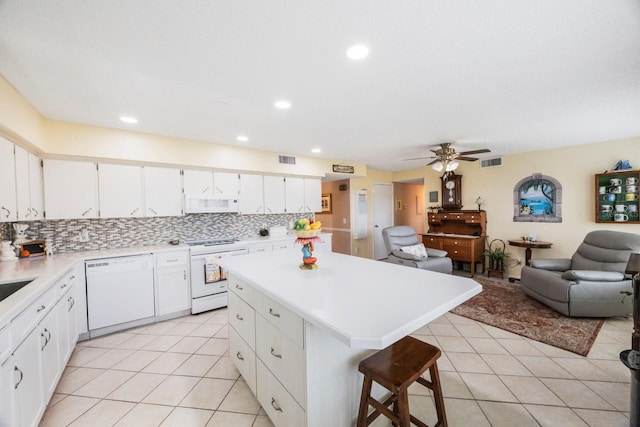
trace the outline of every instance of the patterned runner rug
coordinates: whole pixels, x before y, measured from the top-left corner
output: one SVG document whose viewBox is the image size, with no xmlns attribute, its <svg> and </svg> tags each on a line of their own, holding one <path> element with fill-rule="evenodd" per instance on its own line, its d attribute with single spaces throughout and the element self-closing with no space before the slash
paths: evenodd
<svg viewBox="0 0 640 427">
<path fill-rule="evenodd" d="M 604 322 L 602 318 L 569 318 L 529 297 L 522 291 L 519 284 L 515 284 L 476 277 L 475 280 L 482 284 L 484 290 L 478 295 L 452 310 L 450 312 L 538 341 L 584 356 L 588 354 Z"/>
</svg>

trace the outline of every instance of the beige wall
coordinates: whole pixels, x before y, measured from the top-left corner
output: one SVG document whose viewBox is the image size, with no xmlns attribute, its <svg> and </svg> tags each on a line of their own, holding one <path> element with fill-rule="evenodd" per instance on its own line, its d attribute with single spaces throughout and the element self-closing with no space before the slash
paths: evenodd
<svg viewBox="0 0 640 427">
<path fill-rule="evenodd" d="M 640 225 L 630 224 L 610 224 L 596 223 L 594 202 L 595 180 L 594 175 L 612 169 L 618 160 L 627 158 L 635 169 L 640 169 L 640 137 L 634 138 L 504 156 L 503 166 L 481 169 L 478 162 L 462 162 L 456 173 L 462 176 L 462 193 L 463 209 L 476 209 L 475 200 L 479 195 L 487 202 L 482 208 L 487 211 L 487 231 L 489 238 L 507 240 L 531 233 L 536 233 L 539 240 L 553 242 L 553 248 L 544 250 L 534 250 L 533 257 L 570 257 L 589 230 L 605 229 L 636 233 L 640 233 Z M 513 190 L 517 182 L 534 173 L 540 173 L 557 179 L 563 187 L 562 213 L 562 223 L 513 222 Z M 430 168 L 426 168 L 430 178 L 425 180 L 425 195 L 430 191 L 441 191 L 437 173 Z M 524 259 L 524 249 L 506 246 L 512 257 Z M 520 266 L 510 269 L 509 274 L 519 275 Z"/>
<path fill-rule="evenodd" d="M 425 208 L 425 199 L 424 184 L 394 183 L 394 198 L 395 202 L 394 211 L 394 225 L 406 225 L 411 226 L 420 234 L 425 231 L 425 220 L 424 216 Z"/>
<path fill-rule="evenodd" d="M 7 80 L 0 76 L 0 133 L 15 142 L 34 152 L 39 153 L 46 151 L 45 120 L 20 94 Z"/>
<path fill-rule="evenodd" d="M 351 254 L 351 234 L 350 201 L 349 180 L 339 180 L 326 182 L 322 184 L 322 191 L 323 195 L 327 193 L 331 194 L 332 200 L 332 214 L 316 214 L 316 220 L 322 221 L 322 229 L 332 233 L 332 248 L 334 252 L 345 254 Z M 340 185 L 346 185 L 348 189 L 344 190 L 338 189 Z"/>
</svg>

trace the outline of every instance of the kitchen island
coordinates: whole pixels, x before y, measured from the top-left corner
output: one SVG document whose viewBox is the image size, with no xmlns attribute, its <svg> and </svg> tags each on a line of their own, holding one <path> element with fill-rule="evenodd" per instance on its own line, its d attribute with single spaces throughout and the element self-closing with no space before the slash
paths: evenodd
<svg viewBox="0 0 640 427">
<path fill-rule="evenodd" d="M 355 426 L 362 378 L 357 369 L 358 362 L 375 351 L 386 347 L 481 292 L 482 286 L 470 279 L 334 253 L 327 253 L 318 258 L 318 270 L 302 270 L 298 268 L 301 258 L 300 252 L 284 251 L 257 255 L 247 255 L 225 259 L 224 266 L 230 270 L 229 303 L 229 341 L 231 358 L 269 416 L 276 426 Z"/>
</svg>

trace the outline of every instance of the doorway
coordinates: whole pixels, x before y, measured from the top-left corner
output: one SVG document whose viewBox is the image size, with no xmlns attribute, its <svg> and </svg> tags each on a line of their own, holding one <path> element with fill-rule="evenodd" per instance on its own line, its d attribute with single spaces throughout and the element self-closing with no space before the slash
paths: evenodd
<svg viewBox="0 0 640 427">
<path fill-rule="evenodd" d="M 379 260 L 387 257 L 387 251 L 382 236 L 382 230 L 387 227 L 393 226 L 393 184 L 373 184 L 373 198 L 372 202 L 373 208 L 373 216 L 374 260 Z"/>
</svg>

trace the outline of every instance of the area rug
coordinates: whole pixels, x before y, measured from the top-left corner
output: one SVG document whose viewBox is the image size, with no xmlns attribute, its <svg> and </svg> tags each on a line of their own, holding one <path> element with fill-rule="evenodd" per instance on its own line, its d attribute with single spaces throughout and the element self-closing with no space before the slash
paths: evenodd
<svg viewBox="0 0 640 427">
<path fill-rule="evenodd" d="M 519 284 L 480 278 L 475 278 L 483 287 L 483 291 L 478 295 L 452 310 L 451 312 L 495 327 L 581 355 L 586 356 L 591 348 L 604 322 L 602 318 L 571 318 L 565 316 L 529 297 L 523 292 Z"/>
</svg>

